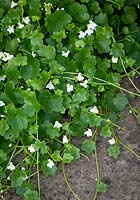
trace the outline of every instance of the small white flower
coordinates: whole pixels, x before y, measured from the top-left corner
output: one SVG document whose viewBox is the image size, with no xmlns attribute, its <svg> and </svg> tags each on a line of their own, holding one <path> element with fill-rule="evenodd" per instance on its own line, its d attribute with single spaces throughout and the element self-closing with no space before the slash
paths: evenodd
<svg viewBox="0 0 140 200">
<path fill-rule="evenodd" d="M 32 153 L 36 152 L 35 151 L 35 150 L 32 144 L 28 147 L 28 150 Z"/>
<path fill-rule="evenodd" d="M 26 175 L 24 179 L 25 180 L 27 180 L 29 177 Z"/>
<path fill-rule="evenodd" d="M 118 58 L 113 56 L 112 59 L 112 63 L 117 63 L 118 62 Z"/>
<path fill-rule="evenodd" d="M 13 8 L 17 6 L 17 3 L 13 1 L 11 2 L 11 6 L 9 7 Z"/>
<path fill-rule="evenodd" d="M 1 118 L 7 117 L 4 115 L 0 115 Z"/>
<path fill-rule="evenodd" d="M 18 28 L 21 29 L 24 27 L 24 24 L 23 24 L 19 22 L 18 23 Z"/>
<path fill-rule="evenodd" d="M 47 167 L 52 168 L 54 166 L 54 162 L 50 159 L 48 159 L 48 162 Z"/>
<path fill-rule="evenodd" d="M 36 53 L 32 52 L 32 56 L 35 57 L 36 55 Z"/>
<path fill-rule="evenodd" d="M 5 62 L 6 62 L 10 59 L 13 58 L 13 55 L 8 54 L 10 53 L 4 52 L 0 52 L 0 59 Z"/>
<path fill-rule="evenodd" d="M 79 40 L 81 38 L 85 38 L 86 34 L 85 32 L 81 31 L 79 33 Z"/>
<path fill-rule="evenodd" d="M 7 30 L 10 34 L 13 33 L 14 33 L 14 25 L 10 26 L 8 26 Z"/>
<path fill-rule="evenodd" d="M 91 111 L 90 112 L 97 114 L 99 114 L 99 111 L 97 107 L 95 106 L 89 110 Z"/>
<path fill-rule="evenodd" d="M 73 85 L 68 84 L 66 85 L 67 91 L 68 93 L 73 91 L 74 89 Z"/>
<path fill-rule="evenodd" d="M 23 21 L 25 24 L 29 24 L 30 23 L 30 19 L 28 15 L 27 17 L 25 17 L 24 16 Z"/>
<path fill-rule="evenodd" d="M 76 79 L 79 81 L 83 81 L 84 79 L 84 78 L 80 72 L 79 72 L 77 77 L 76 75 Z"/>
<path fill-rule="evenodd" d="M 68 139 L 66 135 L 64 135 L 63 138 L 63 144 L 68 143 Z"/>
<path fill-rule="evenodd" d="M 61 128 L 62 126 L 62 124 L 57 121 L 56 121 L 54 125 L 55 128 Z"/>
<path fill-rule="evenodd" d="M 89 129 L 88 130 L 84 132 L 84 135 L 88 136 L 86 137 L 91 137 L 92 135 L 92 131 L 93 130 Z"/>
<path fill-rule="evenodd" d="M 6 106 L 4 105 L 6 104 L 2 101 L 0 101 L 0 107 Z"/>
<path fill-rule="evenodd" d="M 12 147 L 12 144 L 10 142 L 9 147 Z"/>
<path fill-rule="evenodd" d="M 87 83 L 88 85 L 88 80 L 86 80 L 82 83 L 79 84 L 85 88 L 89 87 L 88 86 Z"/>
<path fill-rule="evenodd" d="M 0 81 L 4 81 L 6 79 L 6 75 L 4 75 L 0 77 Z"/>
<path fill-rule="evenodd" d="M 56 89 L 55 88 L 51 81 L 46 85 L 46 89 L 52 90 Z"/>
<path fill-rule="evenodd" d="M 15 167 L 13 163 L 11 161 L 7 167 L 7 169 L 9 169 L 11 171 L 15 170 Z"/>
<path fill-rule="evenodd" d="M 25 167 L 21 167 L 22 170 L 25 171 Z"/>
<path fill-rule="evenodd" d="M 7 180 L 10 180 L 10 176 L 9 177 L 8 175 Z"/>
<path fill-rule="evenodd" d="M 91 29 L 87 29 L 85 32 L 85 34 L 89 35 L 93 34 L 93 30 Z"/>
<path fill-rule="evenodd" d="M 95 23 L 91 20 L 90 19 L 89 24 L 87 24 L 88 29 L 96 30 L 97 24 Z"/>
<path fill-rule="evenodd" d="M 69 49 L 68 51 L 64 52 L 66 51 L 62 51 L 62 56 L 67 57 L 68 57 L 68 56 L 70 52 Z"/>
<path fill-rule="evenodd" d="M 64 10 L 63 6 L 60 10 Z"/>
<path fill-rule="evenodd" d="M 20 38 L 17 38 L 17 41 L 20 42 L 21 42 Z"/>
<path fill-rule="evenodd" d="M 113 138 L 107 141 L 111 144 L 109 145 L 114 145 L 115 143 L 115 139 Z"/>
</svg>

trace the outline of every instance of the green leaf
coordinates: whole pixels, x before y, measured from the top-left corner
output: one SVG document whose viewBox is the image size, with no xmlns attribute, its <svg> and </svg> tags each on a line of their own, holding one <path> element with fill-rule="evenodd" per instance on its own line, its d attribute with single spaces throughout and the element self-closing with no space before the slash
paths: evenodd
<svg viewBox="0 0 140 200">
<path fill-rule="evenodd" d="M 84 140 L 82 143 L 81 149 L 87 153 L 88 154 L 92 154 L 95 149 L 96 149 L 96 145 L 94 141 L 90 140 Z"/>
<path fill-rule="evenodd" d="M 71 163 L 73 161 L 74 157 L 69 153 L 64 153 L 63 158 L 63 163 Z"/>
<path fill-rule="evenodd" d="M 49 147 L 46 145 L 45 141 L 42 141 L 36 140 L 34 144 L 33 143 L 33 148 L 34 146 L 35 150 L 40 150 L 42 155 L 48 152 Z"/>
<path fill-rule="evenodd" d="M 26 80 L 33 78 L 38 77 L 40 72 L 40 67 L 39 69 L 40 65 L 39 60 L 30 55 L 28 55 L 27 63 L 26 66 L 22 67 L 21 68 L 21 73 L 25 81 Z"/>
<path fill-rule="evenodd" d="M 136 11 L 135 13 L 135 8 L 131 6 L 125 6 L 124 9 L 124 15 L 123 13 L 121 18 L 122 20 L 125 24 L 131 24 L 136 20 L 137 16 Z"/>
<path fill-rule="evenodd" d="M 54 153 L 52 155 L 54 161 L 57 162 L 61 161 L 62 159 L 61 155 L 60 157 L 60 152 L 61 151 L 58 150 L 54 151 Z"/>
<path fill-rule="evenodd" d="M 108 23 L 108 19 L 106 15 L 106 13 L 100 13 L 95 17 L 95 21 L 98 25 L 99 24 L 103 26 L 107 24 Z"/>
<path fill-rule="evenodd" d="M 95 127 L 99 127 L 101 125 L 102 119 L 101 117 L 96 115 L 97 114 L 91 113 L 89 113 L 88 116 L 88 122 L 90 127 L 97 126 Z"/>
<path fill-rule="evenodd" d="M 112 157 L 116 159 L 119 157 L 120 153 L 119 146 L 117 145 L 113 145 L 115 146 L 110 146 L 107 150 L 108 153 L 110 157 Z"/>
<path fill-rule="evenodd" d="M 48 26 L 47 28 L 50 33 L 51 33 L 55 32 L 60 31 L 65 28 L 66 28 L 66 26 L 70 23 L 71 23 L 72 18 L 71 17 L 71 16 L 64 11 L 61 10 L 59 11 L 52 13 L 54 14 L 48 15 L 47 20 Z"/>
<path fill-rule="evenodd" d="M 39 48 L 38 52 L 39 56 L 47 58 L 47 60 L 51 60 L 55 59 L 56 53 L 56 51 L 54 47 L 52 46 L 47 46 L 43 45 Z"/>
<path fill-rule="evenodd" d="M 81 4 L 77 2 L 73 3 L 74 4 L 70 7 L 70 11 L 71 15 L 75 18 L 76 21 L 82 22 L 81 23 L 88 20 L 89 19 L 89 15 L 87 11 L 87 7 L 83 4 Z"/>
<path fill-rule="evenodd" d="M 37 100 L 35 92 L 31 91 L 24 91 L 24 101 L 23 110 L 25 114 L 29 117 L 33 117 L 35 113 L 36 113 L 40 110 L 40 106 Z"/>
<path fill-rule="evenodd" d="M 25 200 L 29 200 L 34 199 L 35 200 L 39 200 L 38 192 L 36 191 L 34 191 L 29 189 L 25 191 L 27 192 L 24 193 L 24 198 Z"/>
<path fill-rule="evenodd" d="M 49 62 L 49 66 L 52 73 L 57 74 L 63 73 L 65 71 L 65 67 L 64 67 L 57 62 L 56 60 L 53 60 Z"/>
<path fill-rule="evenodd" d="M 0 163 L 2 163 L 7 160 L 7 155 L 4 151 L 0 149 Z"/>
<path fill-rule="evenodd" d="M 87 100 L 88 100 L 89 96 L 88 92 L 86 92 L 88 91 L 83 88 L 79 88 L 79 90 L 78 88 L 76 92 L 72 97 L 74 102 L 76 102 L 78 104 Z"/>
<path fill-rule="evenodd" d="M 11 182 L 11 186 L 16 188 L 17 187 L 21 186 L 26 179 L 26 175 L 27 176 L 25 171 L 20 169 L 16 169 L 12 174 L 10 178 Z"/>
<path fill-rule="evenodd" d="M 121 111 L 125 109 L 125 107 L 128 103 L 128 101 L 125 94 L 121 93 L 118 93 L 116 97 L 116 98 L 113 99 L 113 102 L 116 106 L 119 112 L 120 111 Z"/>
<path fill-rule="evenodd" d="M 73 160 L 71 161 L 74 161 L 80 158 L 80 149 L 76 147 L 71 144 L 68 144 L 64 150 L 64 154 L 70 154 L 72 156 L 71 159 L 73 156 Z"/>
<path fill-rule="evenodd" d="M 105 138 L 109 137 L 113 134 L 112 133 L 110 129 L 110 125 L 108 124 L 107 124 L 103 127 L 102 128 L 100 135 L 104 137 Z"/>
<path fill-rule="evenodd" d="M 101 181 L 97 186 L 97 188 L 98 192 L 102 192 L 105 193 L 106 191 L 106 189 L 107 185 L 103 182 Z"/>
<path fill-rule="evenodd" d="M 59 137 L 60 134 L 58 129 L 53 127 L 54 126 L 50 123 L 51 124 L 48 124 L 46 131 L 46 136 L 47 134 L 50 138 L 54 139 L 55 137 Z"/>
<path fill-rule="evenodd" d="M 111 51 L 110 49 L 110 54 L 114 56 L 115 57 L 120 57 L 124 55 L 124 48 L 123 50 L 124 45 L 121 43 L 114 43 L 112 46 Z"/>
<path fill-rule="evenodd" d="M 31 45 L 40 47 L 41 46 L 43 45 L 43 39 L 44 35 L 41 33 L 37 31 L 34 31 L 30 37 L 31 41 Z"/>
<path fill-rule="evenodd" d="M 41 169 L 46 177 L 51 176 L 55 176 L 55 171 L 56 173 L 57 168 L 58 167 L 54 166 L 51 168 L 47 167 L 48 161 L 44 160 L 41 164 Z"/>
<path fill-rule="evenodd" d="M 0 124 L 0 135 L 3 136 L 4 136 L 6 132 L 9 128 L 8 123 L 7 125 L 7 120 L 1 119 Z"/>
<path fill-rule="evenodd" d="M 19 108 L 16 109 L 14 105 L 12 104 L 8 104 L 10 105 L 6 106 L 7 116 L 7 120 L 9 127 L 10 125 L 13 131 L 21 132 L 22 130 L 27 128 L 28 123 L 27 118 L 22 110 Z"/>
</svg>

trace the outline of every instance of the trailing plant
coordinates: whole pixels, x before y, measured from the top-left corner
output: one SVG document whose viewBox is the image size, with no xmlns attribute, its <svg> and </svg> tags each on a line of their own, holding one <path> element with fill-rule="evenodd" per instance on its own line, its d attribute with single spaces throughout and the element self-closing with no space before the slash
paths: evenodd
<svg viewBox="0 0 140 200">
<path fill-rule="evenodd" d="M 62 161 L 62 169 L 66 183 L 76 199 L 79 199 L 69 184 L 65 173 L 64 164 L 71 163 L 80 158 L 83 153 L 90 154 L 95 153 L 97 172 L 98 177 L 97 184 L 97 188 L 93 198 L 96 199 L 97 193 L 106 191 L 106 186 L 100 176 L 98 163 L 96 139 L 99 135 L 108 140 L 110 144 L 106 152 L 115 159 L 120 155 L 119 145 L 123 145 L 128 150 L 139 158 L 135 152 L 118 139 L 113 131 L 113 127 L 121 128 L 116 123 L 118 112 L 124 110 L 125 106 L 129 104 L 126 93 L 132 96 L 140 96 L 140 92 L 132 80 L 136 73 L 139 75 L 140 55 L 140 26 L 139 17 L 140 7 L 139 0 L 130 1 L 120 0 L 81 0 L 77 1 L 71 0 L 15 0 L 15 2 L 10 0 L 0 1 L 0 92 L 0 177 L 1 199 L 3 193 L 11 188 L 16 188 L 16 193 L 22 196 L 24 200 L 36 199 L 40 199 L 40 173 L 44 173 L 45 177 L 54 176 L 57 169 L 57 164 Z M 127 77 L 134 87 L 136 92 L 129 91 L 127 88 L 121 88 L 121 82 L 123 77 Z M 38 184 L 38 191 L 35 191 L 32 181 L 32 176 L 37 176 Z M 80 146 L 75 146 L 72 142 L 72 138 L 82 138 L 82 142 Z M 138 112 L 131 108 L 135 116 L 140 116 Z"/>
</svg>

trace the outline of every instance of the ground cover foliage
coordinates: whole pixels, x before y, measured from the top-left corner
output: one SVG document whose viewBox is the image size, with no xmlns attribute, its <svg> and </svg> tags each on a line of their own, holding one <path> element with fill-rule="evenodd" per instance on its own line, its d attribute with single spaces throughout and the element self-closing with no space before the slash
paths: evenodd
<svg viewBox="0 0 140 200">
<path fill-rule="evenodd" d="M 64 163 L 71 163 L 80 158 L 81 155 L 95 153 L 97 172 L 98 176 L 97 185 L 97 189 L 93 198 L 96 199 L 97 193 L 106 191 L 106 185 L 102 180 L 99 173 L 96 145 L 96 138 L 100 135 L 108 141 L 110 145 L 107 150 L 108 155 L 116 159 L 120 154 L 119 147 L 120 143 L 113 131 L 114 126 L 120 128 L 116 123 L 118 112 L 123 110 L 128 103 L 129 103 L 124 91 L 131 94 L 131 96 L 140 96 L 140 92 L 131 80 L 139 70 L 140 60 L 140 21 L 138 20 L 140 16 L 140 4 L 139 0 L 100 0 L 96 1 L 90 0 L 81 0 L 77 1 L 71 0 L 21 0 L 17 1 L 3 0 L 0 4 L 0 89 L 0 176 L 1 199 L 4 192 L 11 188 L 16 188 L 16 193 L 22 196 L 24 200 L 36 199 L 40 199 L 40 173 L 44 173 L 46 177 L 55 175 L 58 163 L 62 161 L 64 177 L 67 183 L 64 170 Z M 120 86 L 122 80 L 124 76 L 128 77 L 137 91 L 134 93 L 125 89 Z M 83 141 L 80 147 L 77 147 L 72 144 L 72 138 L 79 138 L 82 137 Z M 32 183 L 32 176 L 37 176 L 38 184 L 37 191 Z M 135 115 L 139 122 L 140 114 L 135 111 Z M 21 153 L 22 159 L 15 160 Z M 78 198 L 69 186 L 76 199 Z"/>
</svg>

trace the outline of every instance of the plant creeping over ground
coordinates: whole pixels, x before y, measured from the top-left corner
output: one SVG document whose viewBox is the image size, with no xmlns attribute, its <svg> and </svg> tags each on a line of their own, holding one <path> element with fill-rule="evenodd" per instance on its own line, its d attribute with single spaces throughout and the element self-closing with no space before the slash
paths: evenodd
<svg viewBox="0 0 140 200">
<path fill-rule="evenodd" d="M 133 97 L 137 96 L 140 97 L 140 92 L 132 80 L 135 75 L 140 75 L 139 71 L 140 61 L 140 4 L 139 0 L 94 0 L 43 0 L 5 0 L 0 2 L 0 117 L 0 186 L 1 198 L 5 192 L 12 188 L 16 188 L 16 193 L 26 200 L 32 199 L 36 200 L 40 200 L 40 173 L 43 173 L 45 177 L 54 176 L 57 169 L 57 164 L 61 162 L 64 178 L 70 190 L 77 200 L 79 198 L 72 189 L 67 179 L 64 167 L 65 163 L 71 163 L 83 156 L 94 153 L 95 157 L 97 172 L 97 188 L 92 199 L 96 199 L 98 192 L 106 192 L 106 185 L 101 179 L 98 163 L 98 152 L 96 146 L 96 138 L 99 136 L 105 138 L 108 144 L 107 154 L 115 159 L 119 158 L 121 145 L 133 154 L 139 159 L 139 156 L 129 147 L 119 140 L 113 129 L 114 127 L 121 128 L 116 123 L 118 112 L 123 110 L 127 104 L 140 124 L 140 114 L 132 108 L 127 98 L 126 93 L 130 94 Z M 124 77 L 127 77 L 133 86 L 135 92 L 130 91 L 126 88 L 121 88 L 121 82 Z M 72 142 L 72 138 L 82 138 L 81 146 L 75 146 Z M 37 191 L 32 183 L 32 176 L 36 176 L 38 181 Z"/>
</svg>

